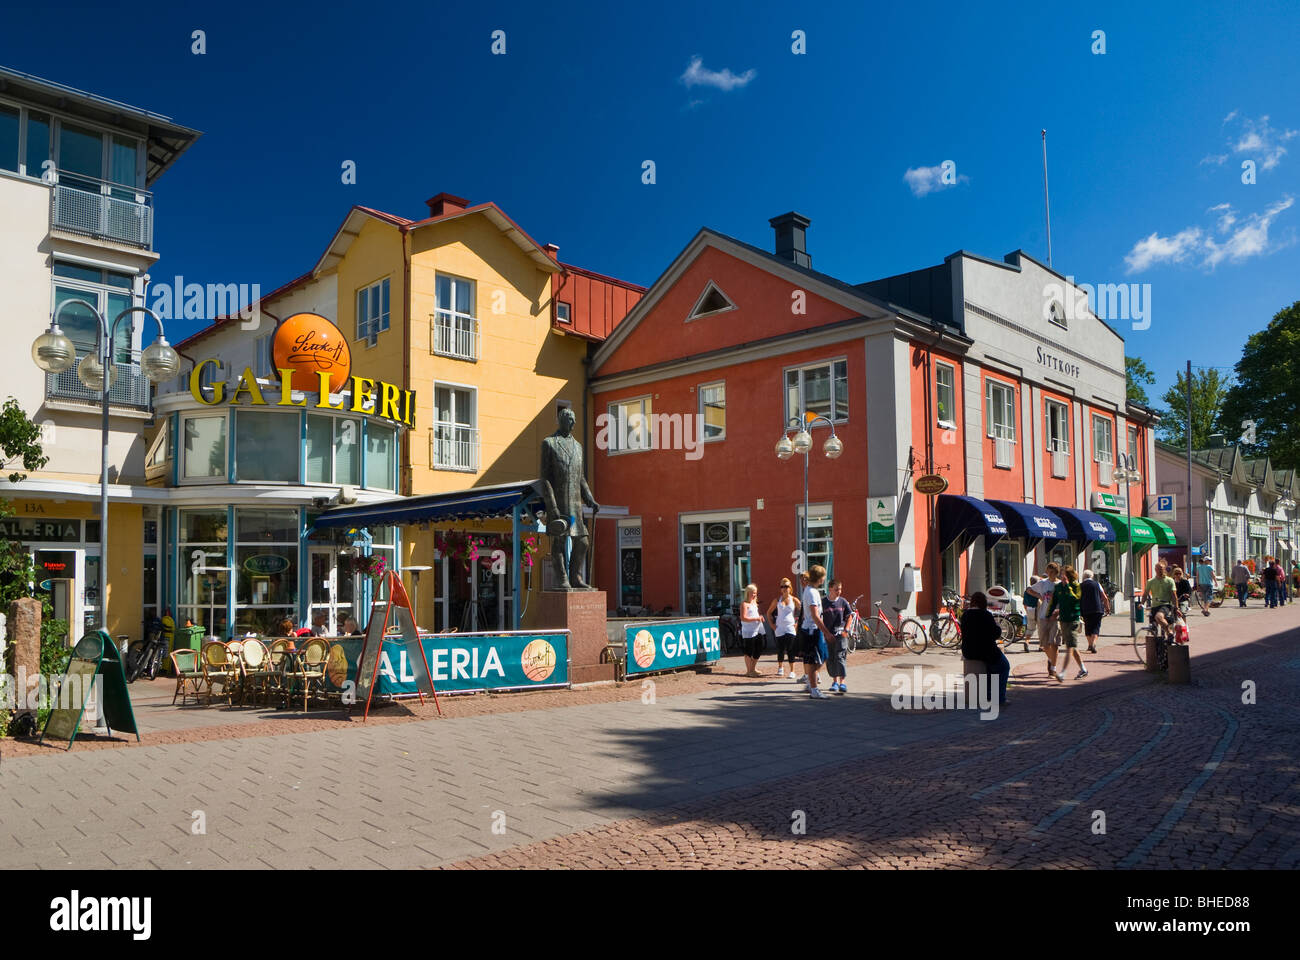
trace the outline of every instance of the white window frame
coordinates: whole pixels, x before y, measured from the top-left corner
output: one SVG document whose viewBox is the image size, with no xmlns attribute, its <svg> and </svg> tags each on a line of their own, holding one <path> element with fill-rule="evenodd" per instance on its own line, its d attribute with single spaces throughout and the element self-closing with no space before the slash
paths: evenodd
<svg viewBox="0 0 1300 960">
<path fill-rule="evenodd" d="M 389 296 L 389 311 L 384 313 L 383 304 L 386 295 L 391 293 L 390 277 L 384 277 L 356 290 L 354 300 L 356 315 L 355 320 L 356 334 L 355 339 L 359 342 L 365 342 L 369 348 L 377 344 L 379 334 L 390 330 L 391 304 L 391 296 Z M 370 290 L 378 290 L 379 314 L 372 317 L 369 312 Z M 363 298 L 366 305 L 363 309 Z"/>
<path fill-rule="evenodd" d="M 31 171 L 26 169 L 29 114 L 34 112 L 47 117 L 50 125 L 49 156 L 57 184 L 59 171 L 58 160 L 63 123 L 69 123 L 88 130 L 93 129 L 101 135 L 101 173 L 111 173 L 111 138 L 115 136 L 135 141 L 136 166 L 134 183 L 124 184 L 111 181 L 105 176 L 95 178 L 101 181 L 101 193 L 112 187 L 144 192 L 146 184 L 147 143 L 126 130 L 105 125 L 89 119 L 64 115 L 55 110 L 39 106 L 33 106 L 6 98 L 0 98 L 0 105 L 17 110 L 19 115 L 17 170 L 2 170 L 3 175 L 23 177 L 45 183 L 42 171 Z M 137 202 L 143 202 L 138 193 Z"/>
<path fill-rule="evenodd" d="M 439 272 L 435 274 L 435 309 L 431 345 L 431 352 L 436 355 L 477 362 L 479 355 L 479 323 L 476 316 L 477 304 L 477 284 L 474 280 L 447 273 Z M 467 314 L 459 311 L 455 308 L 458 286 L 468 285 L 470 310 Z M 438 298 L 439 281 L 446 279 L 450 283 L 449 305 L 443 305 Z M 449 348 L 439 349 L 439 327 L 447 327 L 453 342 Z M 468 343 L 468 349 L 458 349 L 462 343 Z"/>
<path fill-rule="evenodd" d="M 1016 390 L 1014 384 L 992 378 L 986 378 L 985 403 L 986 437 L 1005 440 L 1016 444 Z M 994 417 L 994 395 L 1001 392 L 1005 394 L 1001 406 L 1001 412 L 1008 417 L 1008 423 L 997 423 Z"/>
<path fill-rule="evenodd" d="M 647 394 L 611 402 L 608 406 L 607 436 L 609 441 L 607 455 L 618 455 L 643 452 L 652 449 L 654 436 L 651 428 L 652 404 L 651 395 Z M 621 417 L 619 412 L 636 404 L 640 408 L 636 413 Z M 643 419 L 639 430 L 629 426 L 632 416 L 638 416 Z"/>
<path fill-rule="evenodd" d="M 478 473 L 480 458 L 479 432 L 477 424 L 478 402 L 477 387 L 470 385 L 437 380 L 434 384 L 433 405 L 434 420 L 430 427 L 430 469 L 455 472 Z M 467 444 L 469 463 L 461 463 L 453 457 L 450 463 L 436 455 L 440 444 Z M 437 392 L 440 388 L 451 391 L 452 420 L 437 420 Z M 467 395 L 469 409 L 468 420 L 462 421 L 461 402 L 457 395 L 459 391 Z M 463 440 L 458 436 L 462 430 L 468 433 L 468 438 Z M 445 433 L 439 437 L 440 429 Z M 452 436 L 445 436 L 448 431 Z"/>
<path fill-rule="evenodd" d="M 139 276 L 130 274 L 126 269 L 115 270 L 83 264 L 60 258 L 56 255 L 54 259 L 54 266 L 61 263 L 65 266 L 100 270 L 100 281 L 95 281 L 55 275 L 53 265 L 51 270 L 51 317 L 57 309 L 57 289 L 61 287 L 78 293 L 80 298 L 94 304 L 99 314 L 105 318 L 111 328 L 116 318 L 116 312 L 111 316 L 107 301 L 110 295 L 129 296 L 132 306 L 144 306 L 144 297 L 139 291 Z M 135 313 L 126 319 L 125 333 L 127 338 L 129 358 L 119 360 L 116 343 L 114 347 L 114 359 L 116 364 L 137 365 L 140 360 L 141 352 L 137 335 L 144 322 Z M 130 277 L 131 287 L 121 287 L 108 284 L 105 275 L 110 272 Z M 77 347 L 94 351 L 95 344 L 76 343 Z"/>
<path fill-rule="evenodd" d="M 1135 466 L 1138 461 L 1138 431 L 1136 427 L 1129 425 L 1126 428 L 1127 444 L 1127 451 Z"/>
<path fill-rule="evenodd" d="M 571 308 L 571 304 L 561 301 L 556 301 L 556 316 L 557 322 L 568 324 L 572 324 Z"/>
<path fill-rule="evenodd" d="M 1114 464 L 1114 422 L 1108 418 L 1092 412 L 1091 419 L 1093 446 L 1093 462 Z M 1104 457 L 1100 440 L 1104 434 L 1107 442 Z M 1102 424 L 1106 427 L 1104 431 L 1098 431 L 1098 424 Z"/>
<path fill-rule="evenodd" d="M 737 309 L 734 301 L 710 278 L 704 288 L 687 315 L 686 322 L 692 322 L 696 320 L 714 316 Z M 698 312 L 701 306 L 710 293 L 715 291 L 726 302 L 726 306 L 703 312 Z"/>
<path fill-rule="evenodd" d="M 937 425 L 941 428 L 951 430 L 956 429 L 956 393 L 955 389 L 956 371 L 955 365 L 940 361 L 935 361 L 935 416 Z M 948 390 L 951 418 L 945 419 L 940 412 L 940 403 L 941 393 L 944 388 Z M 941 371 L 946 372 L 949 380 L 946 384 L 942 382 L 940 377 Z"/>
<path fill-rule="evenodd" d="M 331 423 L 329 466 L 329 480 L 313 480 L 307 478 L 306 444 L 306 435 L 301 438 L 301 474 L 305 486 L 340 486 L 343 482 L 338 480 L 337 461 L 340 437 L 345 425 L 350 423 L 353 427 L 352 445 L 363 445 L 363 418 L 356 416 L 338 416 L 322 413 L 308 412 L 307 417 L 326 419 Z M 362 459 L 363 450 L 358 450 L 356 459 L 358 475 L 355 481 L 347 485 L 360 488 L 365 486 Z"/>
<path fill-rule="evenodd" d="M 1044 407 L 1045 419 L 1045 449 L 1050 453 L 1059 453 L 1068 454 L 1070 450 L 1070 408 L 1068 404 L 1051 398 L 1046 398 Z M 1060 411 L 1059 421 L 1063 431 L 1063 437 L 1053 438 L 1053 410 Z"/>
<path fill-rule="evenodd" d="M 701 420 L 701 438 L 703 442 L 718 442 L 726 439 L 726 380 L 717 380 L 701 384 L 697 387 L 698 399 L 698 409 Z M 707 421 L 705 417 L 705 407 L 704 392 L 709 388 L 722 388 L 721 408 L 722 412 L 722 429 L 720 434 L 712 437 L 707 436 Z"/>
<path fill-rule="evenodd" d="M 825 525 L 830 531 L 826 537 L 817 539 L 826 543 L 826 558 L 827 582 L 834 577 L 834 521 L 833 504 L 828 503 L 810 503 L 808 507 L 808 516 L 816 521 L 825 518 Z M 797 536 L 800 538 L 799 549 L 804 549 L 805 545 L 802 541 L 804 517 L 804 504 L 797 504 L 796 511 Z M 821 551 L 815 552 L 810 550 L 805 558 L 806 569 L 813 565 L 813 556 L 821 556 Z M 809 545 L 813 538 L 809 535 Z M 823 525 L 819 521 L 818 528 Z M 810 524 L 810 535 L 812 527 Z"/>
<path fill-rule="evenodd" d="M 830 420 L 836 424 L 846 423 L 849 419 L 849 399 L 847 361 L 847 356 L 839 356 L 827 360 L 783 368 L 781 381 L 782 403 L 785 414 L 783 427 L 806 411 L 806 376 L 808 372 L 828 367 L 830 376 Z M 835 417 L 836 407 L 835 401 L 836 367 L 840 364 L 844 364 L 845 400 L 845 410 L 843 416 Z M 788 378 L 791 373 L 797 373 L 798 410 L 791 410 L 789 406 Z M 823 428 L 825 423 L 820 423 L 816 425 Z"/>
</svg>

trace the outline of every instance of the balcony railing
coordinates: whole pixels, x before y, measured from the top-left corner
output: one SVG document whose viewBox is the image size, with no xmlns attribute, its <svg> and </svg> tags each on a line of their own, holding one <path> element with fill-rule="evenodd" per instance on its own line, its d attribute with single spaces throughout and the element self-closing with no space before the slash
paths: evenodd
<svg viewBox="0 0 1300 960">
<path fill-rule="evenodd" d="M 477 429 L 458 424 L 442 422 L 432 426 L 430 437 L 430 463 L 432 468 L 470 472 L 477 472 L 479 459 L 479 439 Z"/>
<path fill-rule="evenodd" d="M 51 192 L 51 226 L 58 229 L 151 249 L 153 220 L 152 197 L 148 191 L 115 185 L 92 178 L 65 174 L 62 182 L 55 184 Z"/>
<path fill-rule="evenodd" d="M 117 377 L 109 392 L 110 407 L 127 408 L 144 411 L 150 410 L 150 382 L 137 365 L 117 363 Z M 98 409 L 102 402 L 101 392 L 89 390 L 78 378 L 77 370 L 83 358 L 79 358 L 72 367 L 59 373 L 46 373 L 46 399 L 75 403 Z"/>
<path fill-rule="evenodd" d="M 433 317 L 433 331 L 432 352 L 437 355 L 472 361 L 478 360 L 479 335 L 477 319 L 463 316 L 455 316 L 449 313 L 439 312 Z"/>
</svg>

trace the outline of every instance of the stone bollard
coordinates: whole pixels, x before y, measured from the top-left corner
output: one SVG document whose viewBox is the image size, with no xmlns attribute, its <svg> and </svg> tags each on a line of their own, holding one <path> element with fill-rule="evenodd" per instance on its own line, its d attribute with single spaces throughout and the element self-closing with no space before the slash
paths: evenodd
<svg viewBox="0 0 1300 960">
<path fill-rule="evenodd" d="M 1168 647 L 1168 679 L 1169 683 L 1186 684 L 1190 683 L 1190 647 L 1186 644 L 1173 644 Z"/>
<path fill-rule="evenodd" d="M 1145 641 L 1145 670 L 1152 672 L 1159 672 L 1159 646 L 1160 640 L 1155 636 L 1148 636 Z"/>
<path fill-rule="evenodd" d="M 40 674 L 40 650 L 42 607 L 40 601 L 33 598 L 20 598 L 11 602 L 7 619 L 9 641 L 12 646 L 11 665 L 14 678 L 23 678 L 25 689 L 14 689 L 19 706 L 16 713 L 26 712 L 25 704 L 30 702 L 31 691 L 38 685 Z"/>
</svg>

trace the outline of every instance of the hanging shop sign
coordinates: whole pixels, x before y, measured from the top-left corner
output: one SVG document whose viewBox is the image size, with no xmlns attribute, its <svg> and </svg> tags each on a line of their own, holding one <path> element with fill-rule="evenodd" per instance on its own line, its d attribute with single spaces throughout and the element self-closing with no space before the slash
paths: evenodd
<svg viewBox="0 0 1300 960">
<path fill-rule="evenodd" d="M 868 502 L 869 523 L 868 528 L 869 535 L 868 540 L 869 544 L 891 544 L 896 542 L 895 518 L 897 497 L 892 495 L 885 497 L 872 497 Z"/>
<path fill-rule="evenodd" d="M 685 667 L 718 661 L 721 656 L 720 628 L 718 618 L 701 618 L 668 621 L 628 626 L 624 628 L 627 647 L 626 673 L 631 675 Z"/>
<path fill-rule="evenodd" d="M 414 428 L 415 393 L 384 381 L 352 374 L 351 354 L 347 339 L 331 321 L 317 314 L 298 313 L 279 323 L 272 339 L 271 354 L 280 384 L 279 398 L 264 395 L 252 367 L 246 367 L 227 397 L 225 381 L 216 380 L 204 388 L 203 379 L 210 366 L 215 374 L 221 368 L 218 358 L 207 358 L 195 364 L 190 376 L 190 393 L 198 403 L 211 406 L 227 403 L 238 406 L 246 397 L 252 406 L 308 407 L 308 398 L 294 399 L 293 391 L 317 395 L 313 408 L 365 414 Z M 338 404 L 330 403 L 331 395 L 338 395 L 350 387 L 350 402 L 341 398 Z"/>
<path fill-rule="evenodd" d="M 276 554 L 260 554 L 248 557 L 244 560 L 243 567 L 246 572 L 256 575 L 272 575 L 284 572 L 291 564 L 287 557 Z"/>
<path fill-rule="evenodd" d="M 1095 510 L 1117 512 L 1125 510 L 1127 501 L 1123 494 L 1113 494 L 1105 492 L 1093 491 L 1091 497 L 1091 509 Z"/>
<path fill-rule="evenodd" d="M 913 486 L 915 491 L 920 494 L 930 496 L 936 495 L 944 492 L 948 486 L 947 478 L 937 474 L 926 474 L 915 479 Z"/>
</svg>

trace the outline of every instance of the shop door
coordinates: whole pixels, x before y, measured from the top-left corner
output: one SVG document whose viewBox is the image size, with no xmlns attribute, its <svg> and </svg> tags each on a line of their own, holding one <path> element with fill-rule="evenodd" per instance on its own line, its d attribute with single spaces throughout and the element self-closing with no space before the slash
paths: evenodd
<svg viewBox="0 0 1300 960">
<path fill-rule="evenodd" d="M 324 616 L 326 631 L 331 636 L 342 635 L 346 618 L 354 614 L 355 578 L 349 570 L 340 570 L 338 549 L 333 547 L 310 547 L 309 551 L 310 605 L 308 626 L 314 626 L 317 616 Z"/>
</svg>

